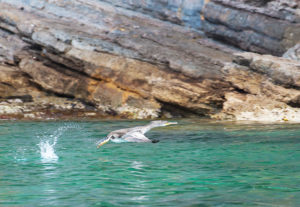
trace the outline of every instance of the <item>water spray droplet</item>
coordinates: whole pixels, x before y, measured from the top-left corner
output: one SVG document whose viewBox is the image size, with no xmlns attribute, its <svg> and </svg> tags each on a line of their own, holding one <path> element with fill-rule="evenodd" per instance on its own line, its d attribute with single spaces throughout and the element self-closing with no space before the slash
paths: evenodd
<svg viewBox="0 0 300 207">
<path fill-rule="evenodd" d="M 56 162 L 58 160 L 58 156 L 55 153 L 54 147 L 56 143 L 55 143 L 51 145 L 48 140 L 46 141 L 41 141 L 39 144 L 41 157 L 43 162 Z"/>
<path fill-rule="evenodd" d="M 42 161 L 43 162 L 47 163 L 48 162 L 56 162 L 59 158 L 57 154 L 55 152 L 55 147 L 58 141 L 59 137 L 61 137 L 64 132 L 71 128 L 78 128 L 78 126 L 73 124 L 71 125 L 68 124 L 60 127 L 49 135 L 45 136 L 43 136 L 39 144 L 38 145 L 40 149 L 40 153 Z"/>
</svg>

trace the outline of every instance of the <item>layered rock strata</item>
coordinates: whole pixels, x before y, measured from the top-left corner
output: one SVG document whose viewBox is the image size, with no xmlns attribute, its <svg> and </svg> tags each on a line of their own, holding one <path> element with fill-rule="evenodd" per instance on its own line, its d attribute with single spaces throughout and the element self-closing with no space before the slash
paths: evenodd
<svg viewBox="0 0 300 207">
<path fill-rule="evenodd" d="M 231 83 L 237 90 L 233 92 L 230 91 L 224 95 L 226 100 L 223 105 L 223 109 L 221 113 L 214 115 L 216 118 L 223 119 L 248 120 L 253 121 L 300 121 L 300 92 L 299 88 L 300 84 L 300 62 L 286 59 L 269 55 L 261 55 L 253 53 L 237 53 L 233 63 L 230 63 L 223 68 L 225 74 L 227 74 L 225 80 Z"/>
<path fill-rule="evenodd" d="M 230 86 L 225 82 L 221 81 L 222 77 L 220 71 L 226 61 L 232 61 L 232 49 L 223 48 L 203 38 L 198 34 L 177 26 L 122 9 L 116 12 L 114 7 L 105 3 L 83 3 L 78 0 L 71 3 L 52 2 L 35 8 L 31 5 L 12 5 L 1 2 L 1 32 L 2 68 L 7 68 L 21 75 L 27 85 L 22 86 L 22 91 L 18 91 L 20 87 L 9 81 L 3 81 L 3 87 L 10 86 L 13 95 L 18 93 L 17 97 L 30 96 L 33 102 L 38 104 L 37 100 L 43 96 L 75 100 L 85 107 L 98 113 L 131 118 L 153 118 L 174 112 L 174 107 L 179 109 L 175 113 L 192 114 L 206 116 L 219 110 L 224 100 L 224 91 Z M 0 97 L 7 99 L 12 96 L 4 93 Z M 60 107 L 52 107 L 54 111 Z"/>
<path fill-rule="evenodd" d="M 286 1 L 278 0 L 251 1 L 247 0 L 213 0 L 206 4 L 203 11 L 205 19 L 203 29 L 208 35 L 239 47 L 244 50 L 260 53 L 280 56 L 290 48 L 300 41 L 300 2 L 291 0 Z"/>
<path fill-rule="evenodd" d="M 200 14 L 202 13 L 202 9 L 206 1 L 204 0 L 190 0 L 172 1 L 160 0 L 150 1 L 146 1 L 134 0 L 136 1 L 128 0 L 121 0 L 123 1 L 115 0 L 105 0 L 105 2 L 109 3 L 115 6 L 125 8 L 131 10 L 140 12 L 162 20 L 171 22 L 175 24 L 184 25 L 197 29 L 201 30 L 202 22 L 202 18 Z"/>
<path fill-rule="evenodd" d="M 299 80 L 298 75 L 300 73 L 299 62 L 277 57 L 252 53 L 242 53 L 237 49 L 223 45 L 209 39 L 190 29 L 164 21 L 134 11 L 133 7 L 116 6 L 114 1 L 110 2 L 92 0 L 56 1 L 48 1 L 34 0 L 30 1 L 0 0 L 0 118 L 34 118 L 103 117 L 145 118 L 198 116 L 225 119 L 250 120 L 291 120 L 298 121 L 298 108 L 300 104 Z"/>
</svg>

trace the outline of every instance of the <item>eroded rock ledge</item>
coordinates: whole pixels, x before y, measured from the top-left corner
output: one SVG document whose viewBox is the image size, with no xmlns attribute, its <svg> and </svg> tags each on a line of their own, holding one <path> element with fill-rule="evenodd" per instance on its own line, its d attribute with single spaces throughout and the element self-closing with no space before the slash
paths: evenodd
<svg viewBox="0 0 300 207">
<path fill-rule="evenodd" d="M 117 12 L 111 5 L 104 3 L 83 4 L 79 1 L 74 1 L 72 5 L 55 2 L 44 5 L 40 10 L 26 5 L 19 7 L 1 3 L 1 32 L 2 68 L 6 68 L 23 77 L 22 86 L 18 86 L 12 81 L 3 79 L 2 86 L 10 88 L 10 94 L 3 94 L 2 98 L 32 96 L 32 104 L 40 105 L 38 100 L 47 100 L 43 97 L 53 97 L 54 103 L 45 103 L 45 110 L 49 108 L 54 112 L 59 111 L 66 111 L 67 108 L 55 103 L 63 99 L 74 100 L 79 103 L 74 106 L 77 111 L 83 111 L 87 108 L 97 113 L 132 118 L 153 118 L 163 115 L 162 107 L 168 111 L 169 106 L 179 107 L 178 113 L 182 112 L 201 116 L 213 113 L 220 109 L 224 98 L 224 90 L 230 86 L 222 80 L 220 70 L 223 66 L 225 61 L 230 61 L 232 57 L 231 53 L 216 49 L 218 45 L 211 43 L 195 33 L 180 27 L 119 8 Z M 84 6 L 86 10 L 75 10 Z M 166 117 L 175 110 L 170 111 L 166 113 Z M 13 79 L 11 74 L 7 79 Z M 94 13 L 90 16 L 89 11 Z"/>
<path fill-rule="evenodd" d="M 226 100 L 224 103 L 222 112 L 214 115 L 216 118 L 225 119 L 245 120 L 256 121 L 300 121 L 300 92 L 299 88 L 300 74 L 300 64 L 299 62 L 269 55 L 261 55 L 253 53 L 238 53 L 233 61 L 236 63 L 230 63 L 223 68 L 224 72 L 227 73 L 225 80 L 231 83 L 237 90 L 233 92 L 230 91 L 224 95 Z"/>
<path fill-rule="evenodd" d="M 204 116 L 222 119 L 257 120 L 271 118 L 296 120 L 297 109 L 300 105 L 298 75 L 300 70 L 298 62 L 281 58 L 251 53 L 236 53 L 240 50 L 219 44 L 189 29 L 145 15 L 127 8 L 117 7 L 105 2 L 90 0 L 75 0 L 70 2 L 33 0 L 29 2 L 9 1 L 0 1 L 0 98 L 0 118 L 33 118 L 94 117 L 150 118 L 180 116 Z"/>
</svg>

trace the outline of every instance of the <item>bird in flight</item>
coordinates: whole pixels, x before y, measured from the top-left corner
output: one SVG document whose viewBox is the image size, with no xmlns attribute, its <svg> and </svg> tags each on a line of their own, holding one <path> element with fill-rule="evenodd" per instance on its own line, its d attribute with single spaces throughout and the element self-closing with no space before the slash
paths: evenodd
<svg viewBox="0 0 300 207">
<path fill-rule="evenodd" d="M 148 124 L 144 126 L 140 126 L 129 128 L 121 129 L 110 132 L 105 138 L 98 141 L 97 144 L 97 148 L 98 148 L 110 141 L 117 142 L 152 142 L 154 143 L 159 141 L 152 141 L 144 135 L 146 133 L 153 128 L 158 127 L 166 126 L 170 125 L 177 124 L 177 122 L 173 122 L 165 121 L 157 120 L 159 121 L 153 121 Z"/>
</svg>

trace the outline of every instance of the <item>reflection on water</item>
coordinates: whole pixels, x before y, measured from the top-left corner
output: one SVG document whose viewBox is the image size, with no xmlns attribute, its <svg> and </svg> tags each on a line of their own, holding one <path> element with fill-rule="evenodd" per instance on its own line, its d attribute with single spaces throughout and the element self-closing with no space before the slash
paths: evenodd
<svg viewBox="0 0 300 207">
<path fill-rule="evenodd" d="M 14 155 L 14 157 L 15 161 L 19 162 L 23 162 L 27 161 L 26 157 L 25 159 L 26 149 L 23 148 L 25 147 L 18 147 Z"/>
<path fill-rule="evenodd" d="M 133 161 L 131 165 L 132 168 L 137 170 L 141 170 L 144 166 L 142 162 L 138 161 Z"/>
<path fill-rule="evenodd" d="M 57 183 L 51 181 L 56 179 L 58 175 L 58 171 L 56 166 L 55 166 L 51 163 L 48 162 L 54 162 L 55 159 L 52 159 L 48 158 L 44 160 L 41 162 L 46 163 L 42 165 L 43 167 L 41 176 L 43 176 L 44 183 L 43 183 L 42 187 L 42 191 L 44 195 L 47 195 L 46 199 L 42 202 L 45 203 L 42 205 L 49 206 L 47 205 L 54 206 L 58 206 L 59 204 L 57 198 L 57 192 L 56 187 L 57 189 Z"/>
</svg>

